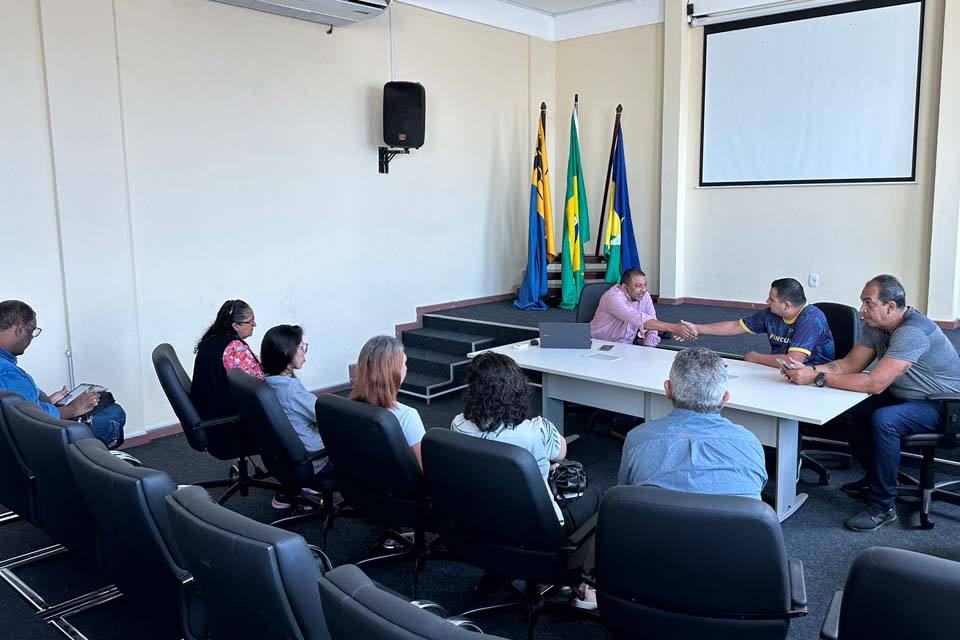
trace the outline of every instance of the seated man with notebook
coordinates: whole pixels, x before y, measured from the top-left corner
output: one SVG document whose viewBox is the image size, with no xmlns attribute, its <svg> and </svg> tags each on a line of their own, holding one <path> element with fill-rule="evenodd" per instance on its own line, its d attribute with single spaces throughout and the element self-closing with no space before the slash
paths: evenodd
<svg viewBox="0 0 960 640">
<path fill-rule="evenodd" d="M 96 391 L 84 391 L 74 395 L 65 387 L 47 397 L 39 390 L 32 377 L 17 364 L 17 358 L 22 355 L 35 337 L 39 336 L 42 330 L 37 325 L 37 315 L 30 306 L 18 300 L 0 301 L 0 388 L 19 394 L 27 401 L 36 403 L 47 413 L 54 417 L 66 420 L 81 420 L 88 424 L 95 436 L 109 446 L 122 441 L 122 430 L 126 420 L 125 412 L 119 404 L 114 403 L 106 404 L 98 410 L 102 395 Z"/>
<path fill-rule="evenodd" d="M 619 284 L 614 285 L 601 297 L 594 317 L 590 324 L 592 338 L 628 344 L 640 344 L 647 346 L 656 347 L 660 341 L 659 331 L 672 332 L 678 339 L 693 340 L 698 336 L 693 325 L 681 323 L 667 323 L 657 320 L 651 297 L 647 290 L 647 280 L 644 272 L 638 269 L 629 269 L 623 273 Z"/>
</svg>

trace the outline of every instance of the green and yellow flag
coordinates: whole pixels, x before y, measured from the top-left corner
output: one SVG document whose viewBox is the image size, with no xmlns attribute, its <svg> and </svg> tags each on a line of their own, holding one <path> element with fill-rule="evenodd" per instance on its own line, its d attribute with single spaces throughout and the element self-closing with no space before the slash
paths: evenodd
<svg viewBox="0 0 960 640">
<path fill-rule="evenodd" d="M 561 267 L 562 287 L 562 300 L 560 307 L 564 309 L 574 309 L 578 304 L 584 284 L 584 272 L 585 266 L 583 246 L 590 238 L 588 205 L 580 153 L 578 109 L 575 103 L 571 119 L 570 146 L 568 164 Z"/>
</svg>

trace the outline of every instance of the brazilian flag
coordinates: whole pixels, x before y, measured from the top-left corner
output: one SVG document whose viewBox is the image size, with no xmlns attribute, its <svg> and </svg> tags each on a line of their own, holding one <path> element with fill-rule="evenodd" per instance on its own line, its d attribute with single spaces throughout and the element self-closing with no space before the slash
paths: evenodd
<svg viewBox="0 0 960 640">
<path fill-rule="evenodd" d="M 607 259 L 606 282 L 614 283 L 619 281 L 624 271 L 633 268 L 641 269 L 633 230 L 630 210 L 623 145 L 622 129 L 618 129 L 609 193 L 611 194 L 604 245 L 604 253 Z"/>
<path fill-rule="evenodd" d="M 580 153 L 578 110 L 576 104 L 572 112 L 570 135 L 570 146 L 568 164 L 561 268 L 562 286 L 562 300 L 560 307 L 564 309 L 574 309 L 578 304 L 584 284 L 584 270 L 585 266 L 583 244 L 590 240 L 588 205 Z"/>
</svg>

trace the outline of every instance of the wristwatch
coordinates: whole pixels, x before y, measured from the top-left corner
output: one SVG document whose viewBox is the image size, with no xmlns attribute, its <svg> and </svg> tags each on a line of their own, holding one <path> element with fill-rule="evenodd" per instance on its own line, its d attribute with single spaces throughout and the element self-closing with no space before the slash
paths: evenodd
<svg viewBox="0 0 960 640">
<path fill-rule="evenodd" d="M 815 381 L 815 386 L 823 388 L 826 384 L 825 373 L 821 372 L 816 375 Z"/>
</svg>

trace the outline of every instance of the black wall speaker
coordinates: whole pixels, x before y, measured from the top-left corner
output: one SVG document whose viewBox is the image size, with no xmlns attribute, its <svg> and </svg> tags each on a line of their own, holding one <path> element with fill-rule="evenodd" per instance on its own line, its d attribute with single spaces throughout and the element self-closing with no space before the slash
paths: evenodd
<svg viewBox="0 0 960 640">
<path fill-rule="evenodd" d="M 385 144 L 391 147 L 410 148 L 419 148 L 424 144 L 425 124 L 425 90 L 421 83 L 397 81 L 385 83 L 383 93 L 383 135 Z"/>
</svg>

